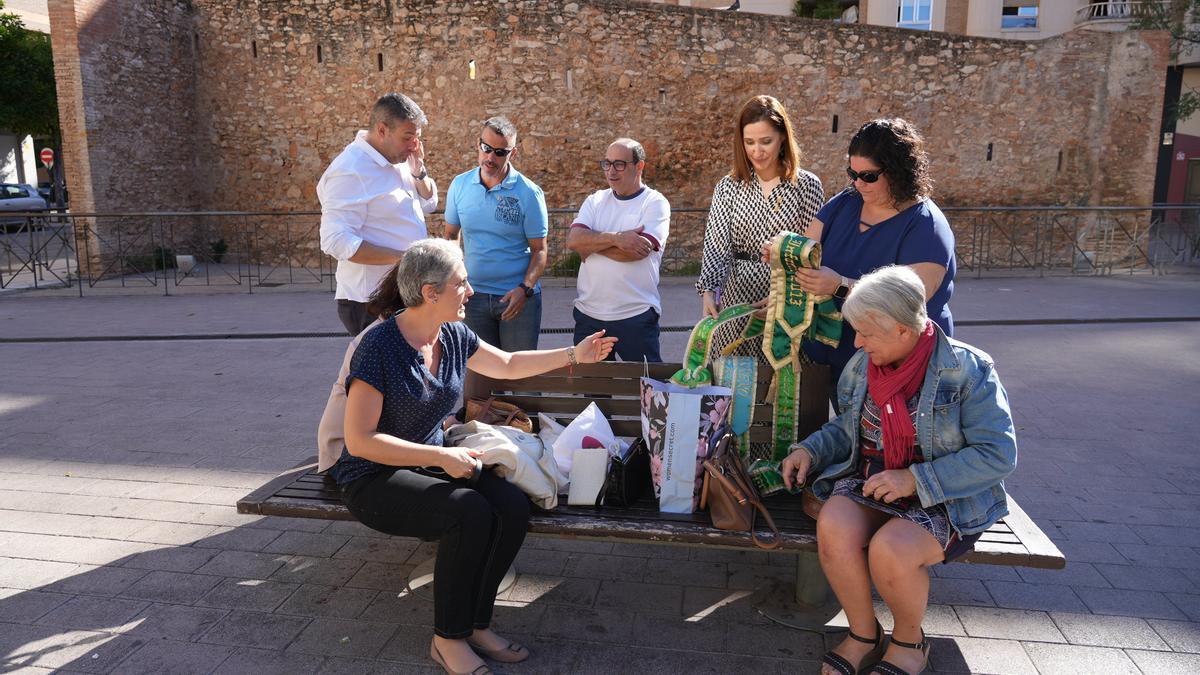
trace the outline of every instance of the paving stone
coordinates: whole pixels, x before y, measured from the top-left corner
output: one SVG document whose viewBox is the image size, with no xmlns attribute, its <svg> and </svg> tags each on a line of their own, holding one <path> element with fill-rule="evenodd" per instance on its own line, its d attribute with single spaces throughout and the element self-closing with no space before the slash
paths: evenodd
<svg viewBox="0 0 1200 675">
<path fill-rule="evenodd" d="M 254 647 L 275 650 L 283 650 L 308 624 L 310 619 L 304 617 L 288 616 L 255 612 L 232 611 L 221 619 L 204 634 L 200 641 L 237 647 Z"/>
<path fill-rule="evenodd" d="M 1108 588 L 1112 586 L 1109 579 L 1098 571 L 1098 565 L 1068 560 L 1066 568 L 1057 570 L 1034 568 L 1017 568 L 1018 580 L 1038 584 L 1057 584 L 1073 586 L 1091 586 Z"/>
<path fill-rule="evenodd" d="M 1051 612 L 1051 618 L 1071 644 L 1125 648 L 1156 649 L 1168 649 L 1167 644 L 1145 620 L 1139 618 L 1058 612 Z"/>
<path fill-rule="evenodd" d="M 353 587 L 374 589 L 398 594 L 406 588 L 414 566 L 406 564 L 367 562 L 363 562 L 346 559 L 332 561 L 356 570 L 351 579 L 347 581 L 345 585 Z"/>
<path fill-rule="evenodd" d="M 192 604 L 218 584 L 222 579 L 213 576 L 162 571 L 152 571 L 121 593 L 122 596 L 160 602 L 178 604 Z"/>
<path fill-rule="evenodd" d="M 149 641 L 118 666 L 119 671 L 128 673 L 183 674 L 211 672 L 234 651 L 232 648 L 218 645 L 188 643 L 162 639 Z"/>
<path fill-rule="evenodd" d="M 282 613 L 306 616 L 316 616 L 350 618 L 357 617 L 371 602 L 379 592 L 373 589 L 362 589 L 342 587 L 313 585 L 303 585 L 292 594 L 277 610 Z"/>
<path fill-rule="evenodd" d="M 1185 622 L 1151 619 L 1147 622 L 1165 642 L 1175 651 L 1184 652 L 1200 653 L 1200 622 Z"/>
<path fill-rule="evenodd" d="M 66 594 L 4 588 L 0 588 L 0 622 L 27 623 L 32 623 L 52 610 L 68 601 L 72 597 Z"/>
<path fill-rule="evenodd" d="M 782 613 L 795 607 L 789 602 L 794 595 L 793 587 L 774 594 L 758 592 L 746 589 L 720 589 L 709 587 L 684 587 L 683 611 L 680 616 L 694 620 L 713 620 L 731 624 L 736 623 L 755 625 L 764 625 L 771 622 L 758 611 L 758 605 L 769 611 Z"/>
<path fill-rule="evenodd" d="M 420 547 L 421 542 L 415 539 L 398 537 L 382 538 L 353 537 L 340 548 L 334 556 L 337 559 L 346 559 L 398 564 L 406 563 L 412 558 L 413 565 L 422 561 L 424 557 L 417 559 L 414 555 Z"/>
<path fill-rule="evenodd" d="M 360 570 L 363 565 L 360 561 L 340 560 L 331 560 L 327 558 L 293 555 L 284 557 L 284 564 L 271 576 L 271 580 L 295 583 L 312 583 L 336 586 L 346 585 Z"/>
<path fill-rule="evenodd" d="M 143 639 L 92 631 L 65 630 L 47 626 L 33 626 L 18 624 L 2 624 L 0 628 L 0 654 L 4 655 L 0 665 L 5 669 L 27 666 L 93 673 L 106 673 L 114 669 L 120 662 L 144 643 Z"/>
<path fill-rule="evenodd" d="M 220 580 L 214 587 L 195 603 L 204 606 L 267 612 L 274 610 L 299 588 L 297 584 L 269 581 L 258 579 L 246 579 L 226 578 Z"/>
<path fill-rule="evenodd" d="M 405 625 L 432 626 L 433 621 L 433 603 L 411 594 L 406 594 L 401 597 L 394 593 L 380 592 L 362 612 L 358 618 L 369 621 L 387 622 Z"/>
<path fill-rule="evenodd" d="M 1093 613 L 1147 618 L 1184 619 L 1185 615 L 1161 593 L 1152 591 L 1089 588 L 1079 587 L 1074 590 Z"/>
<path fill-rule="evenodd" d="M 610 542 L 579 539 L 563 539 L 543 537 L 532 537 L 526 540 L 526 546 L 531 544 L 536 548 L 572 553 L 609 554 L 613 552 L 614 544 Z M 651 557 L 652 553 L 641 554 L 645 557 Z"/>
<path fill-rule="evenodd" d="M 613 608 L 628 609 L 643 613 L 667 614 L 677 616 L 682 612 L 682 587 L 674 585 L 615 581 L 602 581 L 594 604 L 598 608 Z"/>
<path fill-rule="evenodd" d="M 297 673 L 311 673 L 322 672 L 327 660 L 320 656 L 243 647 L 238 649 L 230 656 L 214 671 L 213 675 L 245 675 L 249 673 L 256 675 L 293 675 Z M 370 672 L 365 667 L 360 673 Z"/>
<path fill-rule="evenodd" d="M 1066 642 L 1065 638 L 1046 613 L 1033 611 L 963 606 L 954 608 L 969 636 L 1027 641 Z"/>
<path fill-rule="evenodd" d="M 1193 621 L 1200 621 L 1200 595 L 1194 594 L 1183 594 L 1175 593 L 1173 594 L 1168 594 L 1169 599 L 1181 610 L 1187 615 L 1187 618 Z"/>
<path fill-rule="evenodd" d="M 1123 543 L 1144 544 L 1143 540 L 1128 526 L 1123 524 L 1086 522 L 1076 522 L 1052 520 L 1054 524 L 1067 539 L 1079 541 L 1107 542 L 1112 544 Z"/>
<path fill-rule="evenodd" d="M 291 532 L 284 532 L 262 550 L 267 553 L 276 553 L 322 557 L 331 557 L 352 538 L 348 536 L 323 533 Z"/>
<path fill-rule="evenodd" d="M 111 631 L 130 622 L 133 617 L 149 606 L 149 602 L 89 596 L 78 596 L 70 600 L 41 618 L 37 623 L 50 626 L 88 630 Z"/>
<path fill-rule="evenodd" d="M 1134 544 L 1118 544 L 1113 546 L 1124 556 L 1133 563 L 1140 566 L 1154 566 L 1195 569 L 1200 569 L 1200 555 L 1193 549 L 1181 546 L 1173 546 Z"/>
<path fill-rule="evenodd" d="M 411 665 L 435 665 L 430 656 L 430 647 L 433 636 L 432 627 L 401 626 L 388 641 L 380 652 L 377 658 L 400 662 Z M 513 634 L 511 638 L 523 643 L 521 637 Z"/>
<path fill-rule="evenodd" d="M 995 606 L 995 602 L 983 582 L 971 579 L 948 579 L 939 577 L 931 579 L 929 601 L 931 603 L 953 605 Z"/>
<path fill-rule="evenodd" d="M 665 559 L 648 559 L 642 579 L 645 583 L 680 584 L 690 586 L 710 586 L 720 588 L 725 588 L 731 575 L 727 563 L 719 562 L 664 560 Z M 794 572 L 788 576 L 794 578 Z M 637 578 L 627 580 L 637 581 Z"/>
<path fill-rule="evenodd" d="M 613 542 L 610 550 L 600 552 L 616 555 L 647 558 L 685 560 L 690 559 L 691 555 L 688 547 L 657 544 L 646 542 Z M 546 541 L 551 539 L 540 539 Z"/>
<path fill-rule="evenodd" d="M 798 631 L 788 627 L 772 623 L 764 625 L 749 625 L 731 622 L 727 627 L 724 651 L 739 654 L 792 660 L 797 659 L 819 662 L 826 649 L 823 637 L 811 632 Z M 673 643 L 664 641 L 656 644 L 680 648 Z M 717 651 L 716 645 L 698 651 Z"/>
<path fill-rule="evenodd" d="M 571 673 L 722 673 L 749 672 L 753 673 L 806 672 L 817 672 L 819 668 L 816 662 L 799 660 L 784 660 L 738 655 L 687 652 L 668 648 L 629 647 L 615 650 L 605 645 L 583 643 L 575 645 L 578 652 Z"/>
<path fill-rule="evenodd" d="M 220 551 L 217 555 L 212 557 L 208 562 L 195 571 L 200 574 L 207 574 L 230 577 L 261 579 L 267 579 L 284 564 L 284 556 L 274 554 L 239 551 Z"/>
<path fill-rule="evenodd" d="M 148 574 L 147 570 L 108 566 L 79 565 L 74 574 L 45 586 L 43 590 L 72 594 L 115 596 L 123 592 L 133 584 Z"/>
<path fill-rule="evenodd" d="M 329 525 L 330 521 L 315 519 L 300 519 L 278 516 L 266 516 L 255 519 L 249 526 L 256 528 L 263 528 L 281 531 L 323 532 Z M 248 485 L 243 486 L 253 490 L 271 478 L 267 476 L 266 480 L 257 480 L 247 479 Z"/>
<path fill-rule="evenodd" d="M 424 669 L 412 663 L 402 663 L 373 660 L 326 657 L 323 664 L 319 670 L 315 671 L 318 675 L 411 675 L 416 672 L 425 675 L 440 675 L 444 671 L 427 657 L 429 665 Z"/>
<path fill-rule="evenodd" d="M 52 585 L 70 577 L 83 567 L 74 563 L 69 563 L 6 558 L 0 558 L 0 579 L 5 587 L 30 590 Z"/>
<path fill-rule="evenodd" d="M 313 620 L 305 630 L 293 642 L 287 649 L 288 652 L 358 658 L 373 657 L 380 651 L 397 629 L 394 624 L 369 622 L 368 621 L 319 618 Z"/>
<path fill-rule="evenodd" d="M 1091 542 L 1066 540 L 1054 542 L 1069 562 L 1106 563 L 1129 565 L 1130 561 L 1115 549 L 1111 544 L 1104 542 Z"/>
<path fill-rule="evenodd" d="M 179 546 L 185 546 L 213 534 L 219 528 L 209 525 L 199 525 L 187 523 L 151 522 L 135 531 L 126 538 L 132 541 L 138 541 Z"/>
<path fill-rule="evenodd" d="M 123 631 L 130 635 L 153 638 L 165 638 L 188 642 L 194 641 L 227 614 L 230 610 L 170 604 L 153 604 L 131 619 Z"/>
<path fill-rule="evenodd" d="M 500 598 L 509 601 L 523 603 L 535 602 L 590 607 L 595 605 L 601 582 L 595 579 L 588 579 L 564 577 L 554 577 L 526 574 L 519 574 L 513 586 L 506 592 L 501 594 Z"/>
<path fill-rule="evenodd" d="M 1075 594 L 1069 586 L 1053 584 L 1042 584 L 993 581 L 984 583 L 998 607 L 1050 611 L 1087 612 L 1087 607 Z"/>
<path fill-rule="evenodd" d="M 562 576 L 573 577 L 585 577 L 594 579 L 638 582 L 643 581 L 650 561 L 646 558 L 612 555 L 577 553 L 564 554 L 558 551 L 541 551 L 560 556 L 561 560 Z M 688 561 L 653 561 L 674 564 L 684 564 Z"/>
<path fill-rule="evenodd" d="M 187 546 L 171 546 L 136 554 L 124 562 L 122 566 L 142 569 L 181 572 L 194 572 L 211 560 L 218 552 L 212 549 L 194 548 Z"/>
<path fill-rule="evenodd" d="M 1200 654 L 1182 654 L 1153 651 L 1129 650 L 1125 654 L 1145 673 L 1178 673 L 1183 674 L 1200 672 Z"/>
<path fill-rule="evenodd" d="M 982 564 L 951 563 L 929 567 L 933 577 L 943 579 L 971 579 L 983 581 L 1021 581 L 1022 579 L 1015 568 L 1005 566 Z"/>
<path fill-rule="evenodd" d="M 1140 671 L 1129 658 L 1119 649 L 1085 646 L 1025 642 L 1023 646 L 1036 667 L 1043 673 L 1085 673 L 1089 675 L 1124 674 L 1140 675 Z"/>
<path fill-rule="evenodd" d="M 563 572 L 568 558 L 559 551 L 522 547 L 514 563 L 513 567 L 520 573 L 534 574 L 545 576 L 564 576 Z"/>
<path fill-rule="evenodd" d="M 727 563 L 728 573 L 726 587 L 733 589 L 751 590 L 759 588 L 772 586 L 781 581 L 795 583 L 797 571 L 795 567 L 784 567 L 769 565 L 757 565 L 737 563 Z"/>
<path fill-rule="evenodd" d="M 686 547 L 689 554 L 689 559 L 694 561 L 732 563 L 748 565 L 770 565 L 778 562 L 781 567 L 795 566 L 795 555 L 754 550 L 736 550 L 707 547 Z"/>
<path fill-rule="evenodd" d="M 625 609 L 587 608 L 560 606 L 547 606 L 544 611 L 540 624 L 535 633 L 540 638 L 553 638 L 569 640 L 583 640 L 616 644 L 625 644 L 634 640 L 634 615 Z"/>
<path fill-rule="evenodd" d="M 1019 642 L 1011 640 L 985 639 L 968 637 L 954 637 L 952 638 L 931 638 L 930 662 L 935 672 L 972 673 L 1003 673 L 1007 675 L 1036 675 L 1038 672 Z"/>
<path fill-rule="evenodd" d="M 1167 593 L 1192 592 L 1198 590 L 1196 583 L 1180 570 L 1175 568 L 1100 564 L 1095 564 L 1096 569 L 1115 587 L 1123 589 L 1161 591 Z"/>
<path fill-rule="evenodd" d="M 217 527 L 214 532 L 200 540 L 195 541 L 192 545 L 196 547 L 211 548 L 227 550 L 260 551 L 273 540 L 283 533 L 278 530 L 250 527 Z"/>
<path fill-rule="evenodd" d="M 550 606 L 535 605 L 517 606 L 509 606 L 498 604 L 493 608 L 492 623 L 492 628 L 501 635 L 518 634 L 536 635 L 545 614 Z"/>
</svg>

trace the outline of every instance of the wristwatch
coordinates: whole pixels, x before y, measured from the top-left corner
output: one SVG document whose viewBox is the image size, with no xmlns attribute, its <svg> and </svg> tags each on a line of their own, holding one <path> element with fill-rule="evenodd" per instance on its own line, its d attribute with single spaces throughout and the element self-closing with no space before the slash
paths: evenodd
<svg viewBox="0 0 1200 675">
<path fill-rule="evenodd" d="M 840 284 L 833 294 L 834 297 L 840 300 L 845 300 L 850 290 L 849 281 L 851 281 L 842 275 L 840 278 Z"/>
<path fill-rule="evenodd" d="M 413 176 L 415 180 L 420 181 L 424 180 L 428 175 L 428 169 L 423 167 L 421 174 L 414 174 Z"/>
<path fill-rule="evenodd" d="M 534 289 L 530 286 L 529 286 L 522 282 L 520 286 L 524 291 L 525 297 L 527 298 L 531 297 L 534 293 Z"/>
</svg>

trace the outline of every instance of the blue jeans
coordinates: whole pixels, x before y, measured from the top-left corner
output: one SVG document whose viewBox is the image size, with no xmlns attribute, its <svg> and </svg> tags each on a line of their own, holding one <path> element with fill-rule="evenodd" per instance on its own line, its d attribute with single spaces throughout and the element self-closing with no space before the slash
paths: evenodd
<svg viewBox="0 0 1200 675">
<path fill-rule="evenodd" d="M 541 323 L 542 303 L 541 293 L 536 293 L 527 299 L 520 313 L 511 320 L 503 321 L 499 318 L 506 308 L 500 301 L 504 296 L 477 292 L 468 301 L 465 308 L 465 323 L 482 340 L 507 352 L 537 349 Z"/>
<path fill-rule="evenodd" d="M 606 360 L 615 360 L 619 356 L 622 361 L 640 362 L 644 359 L 649 362 L 657 363 L 661 361 L 660 350 L 659 314 L 651 307 L 641 314 L 625 319 L 613 321 L 601 321 L 583 313 L 575 307 L 573 314 L 575 322 L 574 340 L 576 344 L 584 338 L 600 330 L 606 330 L 606 336 L 617 337 L 618 340 Z"/>
</svg>

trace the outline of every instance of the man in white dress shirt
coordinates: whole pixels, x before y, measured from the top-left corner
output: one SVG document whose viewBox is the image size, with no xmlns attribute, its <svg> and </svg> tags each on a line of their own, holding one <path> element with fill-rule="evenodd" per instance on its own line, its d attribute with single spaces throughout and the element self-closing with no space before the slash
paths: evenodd
<svg viewBox="0 0 1200 675">
<path fill-rule="evenodd" d="M 428 119 L 415 102 L 403 94 L 389 93 L 380 98 L 371 109 L 369 129 L 358 131 L 355 138 L 331 163 L 318 182 L 317 193 L 322 209 L 320 232 L 321 249 L 338 260 L 335 278 L 338 315 L 350 335 L 356 335 L 377 318 L 367 314 L 366 303 L 380 281 L 393 268 L 412 242 L 428 237 L 425 216 L 437 207 L 437 186 L 426 172 L 421 132 Z"/>
<path fill-rule="evenodd" d="M 646 154 L 642 145 L 633 139 L 621 138 L 611 143 L 599 165 L 610 187 L 594 193 L 585 200 L 568 234 L 566 246 L 580 255 L 582 261 L 577 280 L 578 295 L 574 304 L 575 336 L 585 336 L 600 330 L 619 338 L 609 359 L 619 356 L 622 360 L 660 362 L 659 318 L 661 313 L 661 301 L 658 286 L 661 261 L 669 231 L 670 205 L 664 195 L 642 183 Z"/>
</svg>

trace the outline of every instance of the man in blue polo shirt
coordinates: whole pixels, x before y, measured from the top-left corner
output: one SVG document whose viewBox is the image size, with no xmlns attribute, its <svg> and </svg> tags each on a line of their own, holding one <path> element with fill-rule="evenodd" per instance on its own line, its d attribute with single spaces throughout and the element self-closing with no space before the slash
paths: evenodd
<svg viewBox="0 0 1200 675">
<path fill-rule="evenodd" d="M 465 263 L 470 283 L 475 291 L 466 307 L 466 324 L 484 341 L 509 352 L 537 349 L 542 306 L 539 280 L 548 262 L 545 240 L 548 230 L 548 217 L 542 189 L 515 169 L 511 161 L 517 150 L 517 129 L 507 118 L 498 116 L 485 121 L 479 139 L 478 167 L 455 177 L 448 190 L 445 211 L 445 239 L 455 240 L 462 234 Z"/>
</svg>

